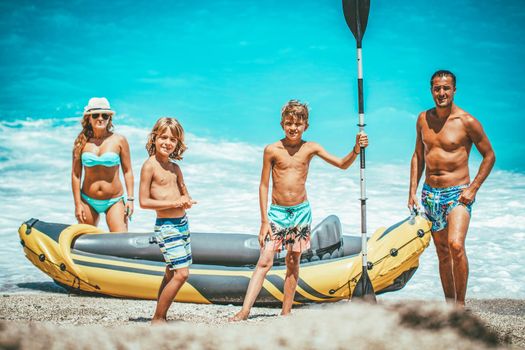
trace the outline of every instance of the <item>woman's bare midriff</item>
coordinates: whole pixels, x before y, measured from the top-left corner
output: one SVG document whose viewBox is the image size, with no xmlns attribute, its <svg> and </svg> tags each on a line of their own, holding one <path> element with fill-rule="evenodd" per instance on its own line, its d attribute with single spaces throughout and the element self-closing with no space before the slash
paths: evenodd
<svg viewBox="0 0 525 350">
<path fill-rule="evenodd" d="M 119 167 L 104 168 L 104 167 L 100 166 L 89 168 L 85 168 L 85 176 L 81 191 L 93 199 L 108 199 L 118 197 L 123 194 L 123 188 L 119 178 Z M 96 169 L 98 168 L 102 168 L 104 169 Z"/>
</svg>

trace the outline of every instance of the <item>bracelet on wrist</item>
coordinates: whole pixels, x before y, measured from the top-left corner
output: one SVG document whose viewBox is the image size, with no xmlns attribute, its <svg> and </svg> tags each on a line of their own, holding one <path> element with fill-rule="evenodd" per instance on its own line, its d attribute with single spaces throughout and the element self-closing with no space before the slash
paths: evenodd
<svg viewBox="0 0 525 350">
<path fill-rule="evenodd" d="M 354 145 L 353 152 L 354 153 L 357 155 L 360 155 L 358 154 L 360 153 L 355 151 L 355 147 Z"/>
<path fill-rule="evenodd" d="M 129 197 L 128 196 L 127 201 L 134 201 L 134 197 Z"/>
</svg>

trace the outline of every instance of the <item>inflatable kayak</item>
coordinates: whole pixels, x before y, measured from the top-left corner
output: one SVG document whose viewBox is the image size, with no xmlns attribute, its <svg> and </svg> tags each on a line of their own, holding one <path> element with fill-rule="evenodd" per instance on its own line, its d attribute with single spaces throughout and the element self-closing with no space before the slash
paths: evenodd
<svg viewBox="0 0 525 350">
<path fill-rule="evenodd" d="M 73 292 L 93 293 L 117 297 L 148 299 L 156 299 L 159 287 L 164 274 L 165 264 L 153 233 L 105 233 L 93 226 L 82 224 L 66 225 L 31 219 L 20 225 L 19 234 L 26 257 L 37 267 L 59 284 Z M 190 268 L 190 276 L 174 300 L 181 302 L 230 304 L 241 304 L 259 254 L 257 235 L 244 234 L 192 233 L 193 263 Z M 295 303 L 330 302 L 352 297 L 362 269 L 360 252 L 361 238 L 343 235 L 339 218 L 330 215 L 312 230 L 311 249 L 302 254 L 299 280 L 295 299 Z M 377 294 L 402 289 L 417 269 L 420 255 L 430 242 L 430 225 L 423 216 L 414 215 L 388 228 L 378 229 L 368 240 L 369 276 Z M 276 254 L 274 266 L 267 275 L 256 304 L 261 305 L 279 304 L 282 300 L 285 274 L 284 253 Z"/>
</svg>

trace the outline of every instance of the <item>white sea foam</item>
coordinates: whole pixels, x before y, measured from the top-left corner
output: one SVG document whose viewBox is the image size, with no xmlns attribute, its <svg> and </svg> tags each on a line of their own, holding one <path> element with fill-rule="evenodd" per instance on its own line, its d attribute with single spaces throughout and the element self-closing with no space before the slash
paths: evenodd
<svg viewBox="0 0 525 350">
<path fill-rule="evenodd" d="M 26 260 L 19 245 L 16 230 L 22 222 L 32 217 L 52 222 L 73 223 L 74 219 L 70 180 L 71 148 L 79 129 L 78 117 L 64 120 L 45 119 L 0 122 L 0 237 L 4 245 L 0 257 L 0 291 L 25 291 L 24 282 L 45 281 L 49 279 Z M 198 202 L 189 212 L 192 231 L 257 233 L 259 221 L 258 189 L 263 146 L 225 140 L 215 140 L 187 134 L 188 150 L 181 165 L 189 191 Z M 468 296 L 474 298 L 493 297 L 525 297 L 525 276 L 522 272 L 522 263 L 525 259 L 525 233 L 521 225 L 525 220 L 525 174 L 494 170 L 478 194 L 466 243 L 470 266 L 470 274 Z M 345 233 L 357 235 L 360 231 L 359 172 L 355 165 L 345 172 L 328 165 L 316 158 L 312 163 L 307 186 L 315 224 L 331 213 L 340 216 Z M 373 164 L 367 164 L 368 228 L 370 234 L 381 226 L 389 226 L 405 218 L 408 214 L 406 207 L 409 172 L 408 164 Z M 434 299 L 442 297 L 435 250 L 432 244 L 421 257 L 419 270 L 404 289 L 385 297 L 392 298 L 412 297 Z M 116 131 L 126 136 L 130 144 L 135 178 L 135 196 L 137 197 L 140 168 L 147 156 L 145 145 L 150 126 L 142 128 L 117 124 Z M 155 216 L 152 211 L 142 210 L 137 206 L 129 231 L 151 231 Z"/>
</svg>

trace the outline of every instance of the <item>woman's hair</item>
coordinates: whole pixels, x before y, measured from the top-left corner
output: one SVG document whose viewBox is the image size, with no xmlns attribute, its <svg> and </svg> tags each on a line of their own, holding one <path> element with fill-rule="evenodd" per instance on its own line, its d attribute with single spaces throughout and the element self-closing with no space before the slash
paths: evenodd
<svg viewBox="0 0 525 350">
<path fill-rule="evenodd" d="M 83 148 L 89 139 L 94 135 L 92 127 L 90 122 L 91 114 L 85 114 L 81 120 L 82 130 L 78 135 L 74 142 L 73 153 L 74 156 L 79 156 Z M 112 132 L 113 130 L 112 118 L 110 115 L 106 128 L 107 132 Z"/>
<path fill-rule="evenodd" d="M 148 137 L 148 140 L 146 146 L 147 151 L 150 156 L 155 155 L 156 151 L 155 144 L 156 139 L 158 135 L 162 134 L 168 127 L 177 140 L 175 147 L 175 149 L 169 156 L 170 159 L 179 160 L 183 159 L 182 155 L 187 148 L 187 147 L 184 143 L 184 131 L 182 126 L 177 119 L 169 117 L 160 117 L 157 121 Z"/>
<path fill-rule="evenodd" d="M 290 116 L 295 117 L 307 123 L 308 123 L 308 119 L 309 113 L 308 107 L 306 103 L 301 103 L 300 101 L 292 99 L 284 105 L 281 111 L 281 117 L 282 115 L 281 121 Z"/>
</svg>

